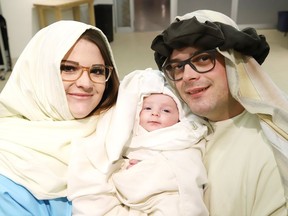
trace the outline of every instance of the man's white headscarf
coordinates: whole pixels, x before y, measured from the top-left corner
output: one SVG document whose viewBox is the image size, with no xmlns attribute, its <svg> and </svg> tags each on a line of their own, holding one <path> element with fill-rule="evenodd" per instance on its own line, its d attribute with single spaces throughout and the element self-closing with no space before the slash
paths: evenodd
<svg viewBox="0 0 288 216">
<path fill-rule="evenodd" d="M 59 21 L 39 31 L 31 40 L 25 48 L 18 60 L 7 83 L 1 93 L 0 98 L 0 173 L 25 187 L 39 199 L 46 199 L 66 196 L 67 181 L 66 176 L 70 150 L 70 142 L 74 139 L 88 136 L 95 131 L 98 117 L 91 117 L 80 120 L 75 120 L 69 110 L 66 95 L 60 73 L 60 63 L 64 56 L 87 29 L 93 29 L 101 35 L 106 44 L 110 53 L 110 57 L 115 66 L 109 43 L 103 33 L 94 26 L 74 21 Z"/>
<path fill-rule="evenodd" d="M 287 170 L 288 164 L 288 96 L 278 88 L 260 66 L 265 59 L 269 52 L 269 47 L 263 35 L 258 35 L 256 31 L 252 28 L 247 28 L 240 31 L 234 21 L 224 14 L 208 10 L 199 10 L 185 15 L 176 17 L 174 22 L 164 31 L 153 40 L 151 48 L 155 51 L 155 61 L 160 69 L 163 63 L 170 55 L 173 49 L 190 46 L 197 46 L 209 49 L 216 48 L 225 58 L 226 68 L 229 86 L 232 96 L 244 106 L 247 111 L 258 115 L 264 132 L 270 141 L 282 178 L 285 189 L 285 196 L 288 201 L 288 174 Z"/>
</svg>

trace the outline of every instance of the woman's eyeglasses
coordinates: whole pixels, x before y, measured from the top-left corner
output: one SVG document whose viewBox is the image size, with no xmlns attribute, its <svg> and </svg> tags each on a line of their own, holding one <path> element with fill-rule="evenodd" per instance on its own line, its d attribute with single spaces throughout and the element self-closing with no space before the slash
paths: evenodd
<svg viewBox="0 0 288 216">
<path fill-rule="evenodd" d="M 162 70 L 170 80 L 174 81 L 178 81 L 182 79 L 183 77 L 185 66 L 187 63 L 194 70 L 199 73 L 205 73 L 211 71 L 215 66 L 216 52 L 218 52 L 214 49 L 212 50 L 208 50 L 195 52 L 191 57 L 183 61 L 168 61 L 168 57 L 167 59 L 164 63 L 162 67 Z"/>
<path fill-rule="evenodd" d="M 107 82 L 112 72 L 113 68 L 112 66 L 106 66 L 101 64 L 97 64 L 93 65 L 90 67 L 86 67 L 82 66 L 77 62 L 66 60 L 62 60 L 61 63 L 60 67 L 62 79 L 64 81 L 75 81 L 79 79 L 82 75 L 84 71 L 87 71 L 89 76 L 90 80 L 95 83 L 103 83 Z"/>
</svg>

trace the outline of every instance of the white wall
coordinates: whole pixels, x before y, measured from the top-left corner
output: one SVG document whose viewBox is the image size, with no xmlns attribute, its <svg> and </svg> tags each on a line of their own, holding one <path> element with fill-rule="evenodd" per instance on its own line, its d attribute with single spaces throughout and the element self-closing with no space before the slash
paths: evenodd
<svg viewBox="0 0 288 216">
<path fill-rule="evenodd" d="M 276 28 L 277 24 L 277 19 L 278 11 L 282 10 L 287 11 L 288 9 L 288 0 L 252 0 L 213 0 L 181 0 L 178 4 L 178 13 L 181 15 L 195 10 L 204 9 L 216 10 L 225 14 L 232 17 L 236 22 L 241 29 L 248 26 L 256 28 Z"/>
<path fill-rule="evenodd" d="M 20 54 L 34 33 L 38 30 L 37 25 L 38 27 L 37 14 L 33 8 L 32 10 L 33 0 L 0 0 L 1 6 L 2 14 L 6 20 L 7 28 L 8 32 L 8 36 L 10 51 L 12 62 L 14 62 Z"/>
<path fill-rule="evenodd" d="M 8 32 L 8 36 L 10 51 L 10 53 L 12 60 L 13 65 L 29 41 L 33 36 L 39 29 L 38 18 L 38 14 L 36 10 L 33 6 L 33 2 L 36 0 L 0 0 L 2 14 L 6 20 Z M 88 9 L 86 4 L 81 7 L 81 21 L 88 23 Z M 72 10 L 67 9 L 63 13 L 64 19 L 73 19 Z M 52 11 L 47 11 L 47 18 L 49 24 L 55 21 Z"/>
</svg>

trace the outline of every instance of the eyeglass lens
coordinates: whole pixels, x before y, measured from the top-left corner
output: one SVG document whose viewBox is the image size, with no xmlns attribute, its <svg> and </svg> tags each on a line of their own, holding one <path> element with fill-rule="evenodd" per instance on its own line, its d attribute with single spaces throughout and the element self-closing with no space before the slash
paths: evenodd
<svg viewBox="0 0 288 216">
<path fill-rule="evenodd" d="M 168 78 L 174 81 L 177 81 L 182 79 L 186 63 L 187 64 L 189 64 L 192 69 L 199 73 L 204 73 L 210 71 L 214 68 L 215 64 L 215 54 L 216 50 L 210 50 L 206 51 L 196 52 L 193 56 L 183 61 L 172 61 L 165 64 L 164 63 L 163 70 Z"/>
<path fill-rule="evenodd" d="M 109 78 L 111 73 L 112 67 L 110 67 L 102 65 L 93 65 L 90 67 L 86 67 L 79 65 L 79 63 L 71 61 L 62 61 L 60 67 L 62 78 L 65 81 L 75 81 L 81 77 L 84 71 L 87 71 L 91 80 L 92 81 L 96 83 L 105 83 Z"/>
</svg>

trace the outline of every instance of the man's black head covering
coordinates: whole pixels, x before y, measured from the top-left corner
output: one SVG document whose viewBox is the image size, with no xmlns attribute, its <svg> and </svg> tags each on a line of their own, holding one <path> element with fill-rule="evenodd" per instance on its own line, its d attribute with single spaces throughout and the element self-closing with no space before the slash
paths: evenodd
<svg viewBox="0 0 288 216">
<path fill-rule="evenodd" d="M 167 57 L 169 57 L 174 49 L 179 49 L 184 47 L 193 46 L 208 49 L 212 49 L 217 47 L 221 50 L 224 51 L 232 49 L 248 56 L 252 56 L 259 64 L 263 63 L 269 52 L 270 48 L 263 35 L 258 35 L 254 28 L 246 28 L 241 31 L 229 25 L 219 22 L 213 22 L 207 21 L 204 23 L 200 23 L 195 16 L 185 20 L 177 20 L 153 40 L 151 47 L 155 52 L 154 57 L 159 69 L 161 69 L 162 66 Z"/>
</svg>

